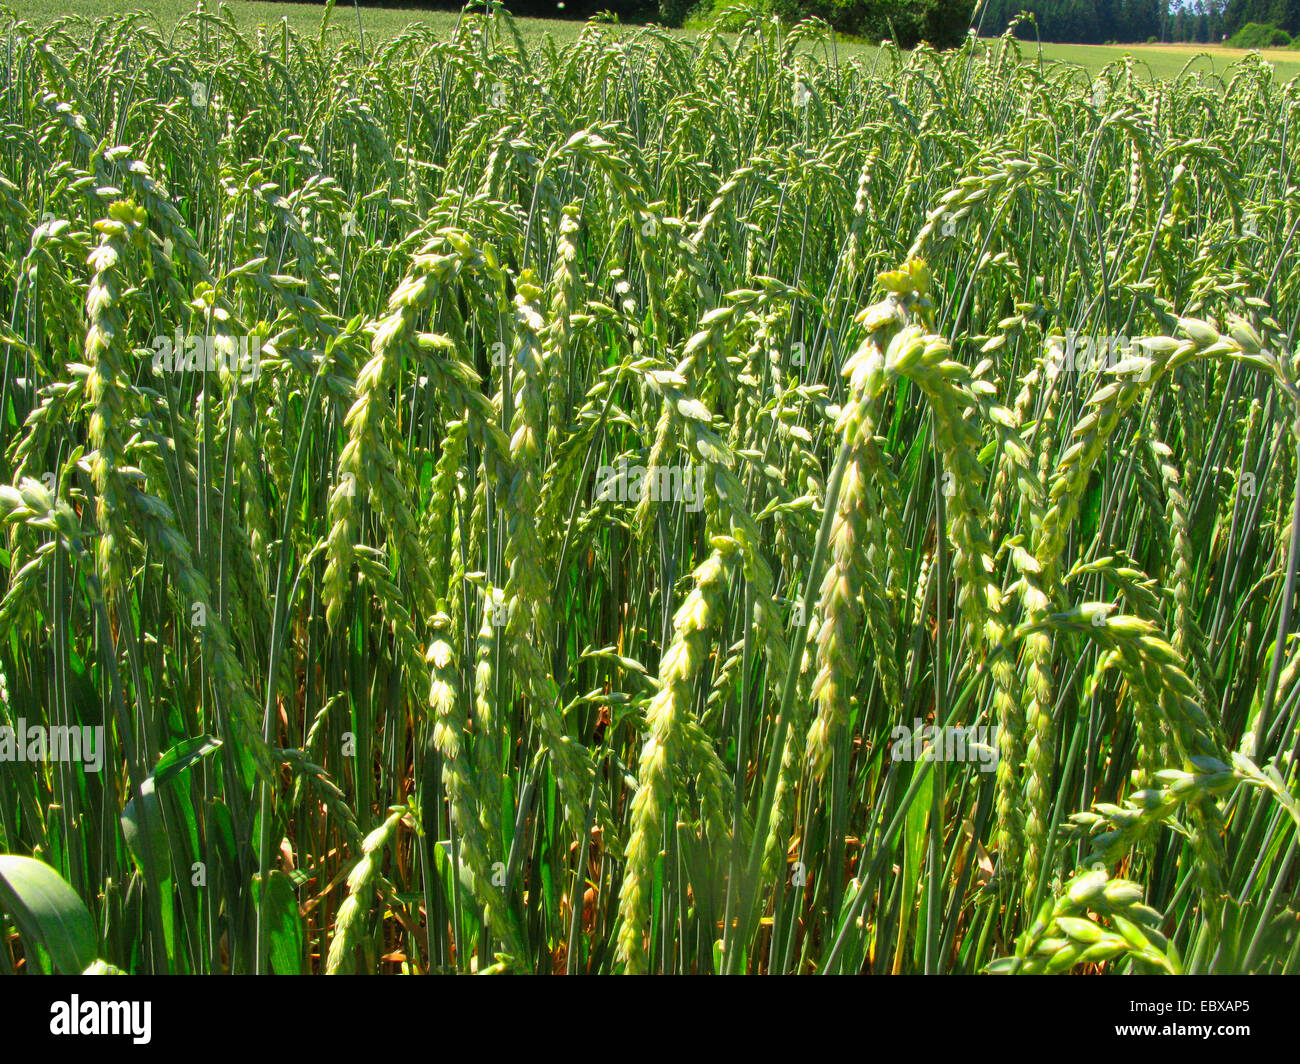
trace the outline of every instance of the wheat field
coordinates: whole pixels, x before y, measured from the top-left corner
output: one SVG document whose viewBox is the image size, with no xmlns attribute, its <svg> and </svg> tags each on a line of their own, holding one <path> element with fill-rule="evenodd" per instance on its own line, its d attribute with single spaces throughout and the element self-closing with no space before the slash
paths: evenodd
<svg viewBox="0 0 1300 1064">
<path fill-rule="evenodd" d="M 1300 531 L 1296 125 L 1300 90 L 1253 56 L 1227 71 L 1152 82 L 1121 61 L 1096 76 L 1021 60 L 1013 43 L 843 59 L 819 27 L 751 18 L 737 38 L 585 29 L 569 44 L 525 43 L 505 14 L 466 15 L 451 36 L 414 28 L 383 42 L 236 26 L 228 8 L 198 7 L 166 35 L 139 17 L 0 25 L 0 520 L 0 972 L 224 973 L 1086 973 L 1299 972 L 1300 649 L 1293 637 Z"/>
</svg>

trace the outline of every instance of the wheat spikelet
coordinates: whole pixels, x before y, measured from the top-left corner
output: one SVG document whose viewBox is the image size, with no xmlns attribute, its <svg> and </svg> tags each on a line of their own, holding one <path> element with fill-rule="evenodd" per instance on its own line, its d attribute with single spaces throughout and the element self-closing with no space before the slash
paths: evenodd
<svg viewBox="0 0 1300 1064">
<path fill-rule="evenodd" d="M 451 642 L 450 616 L 440 612 L 433 620 L 434 637 L 426 655 L 432 672 L 428 700 L 433 715 L 431 741 L 442 756 L 442 777 L 452 812 L 453 823 L 459 833 L 460 857 L 470 872 L 474 893 L 483 906 L 486 919 L 511 956 L 523 957 L 523 947 L 494 878 L 490 840 L 478 816 L 486 805 L 477 783 L 474 759 L 467 747 L 470 739 L 467 715 L 461 703 L 454 652 Z"/>
<path fill-rule="evenodd" d="M 693 574 L 694 587 L 674 616 L 673 640 L 665 651 L 659 667 L 659 688 L 646 710 L 647 737 L 639 759 L 636 794 L 633 800 L 624 876 L 619 898 L 618 951 L 629 975 L 644 972 L 647 961 L 644 938 L 651 902 L 654 865 L 658 857 L 661 838 L 661 820 L 673 804 L 673 768 L 682 755 L 694 679 L 703 667 L 737 545 L 731 540 L 714 538 L 714 550 Z"/>
<path fill-rule="evenodd" d="M 1079 964 L 1103 962 L 1130 956 L 1173 974 L 1181 973 L 1182 963 L 1177 951 L 1159 929 L 1164 917 L 1143 903 L 1141 887 L 1124 879 L 1109 880 L 1103 871 L 1079 872 L 1064 886 L 1060 896 L 1045 903 L 1036 919 L 1018 941 L 1014 957 L 996 961 L 988 967 L 990 971 L 1053 974 L 1064 973 Z M 1091 913 L 1113 924 L 1114 931 L 1086 917 Z"/>
<path fill-rule="evenodd" d="M 98 549 L 97 568 L 105 600 L 109 602 L 123 590 L 125 561 L 132 539 L 130 527 L 137 528 L 164 560 L 182 603 L 210 605 L 212 601 L 207 582 L 194 564 L 190 545 L 173 529 L 170 509 L 159 499 L 148 497 L 133 485 L 120 426 L 128 418 L 131 405 L 122 357 L 126 326 L 119 306 L 121 275 L 145 216 L 136 205 L 119 200 L 97 227 L 101 235 L 90 262 L 94 273 L 87 297 L 88 329 L 84 347 L 91 367 L 86 396 L 95 407 L 90 420 L 90 437 L 97 450 L 90 467 L 97 494 L 97 520 L 103 533 Z M 218 709 L 227 711 L 253 769 L 267 777 L 271 772 L 270 756 L 261 734 L 260 711 L 249 692 L 244 672 L 221 618 L 211 609 L 198 635 L 218 697 Z"/>
<path fill-rule="evenodd" d="M 393 810 L 384 822 L 365 837 L 362 844 L 362 856 L 347 877 L 348 894 L 336 913 L 334 933 L 330 942 L 325 968 L 326 974 L 342 974 L 351 964 L 354 953 L 363 942 L 368 908 L 379 872 L 383 851 L 388 844 L 396 828 L 406 814 L 406 807 Z"/>
<path fill-rule="evenodd" d="M 817 613 L 817 671 L 811 690 L 818 711 L 809 728 L 806 742 L 808 763 L 814 777 L 825 776 L 834 746 L 835 732 L 847 720 L 849 699 L 855 673 L 851 652 L 860 611 L 858 604 L 860 573 L 858 558 L 862 540 L 866 537 L 864 495 L 867 489 L 867 465 L 854 455 L 846 466 L 831 532 L 831 561 L 821 585 Z M 847 437 L 856 434 L 858 425 L 851 423 L 842 428 Z"/>
<path fill-rule="evenodd" d="M 517 371 L 510 458 L 517 471 L 506 502 L 509 528 L 506 545 L 509 579 L 505 592 L 510 610 L 505 636 L 509 645 L 513 668 L 529 699 L 529 711 L 536 722 L 551 763 L 571 827 L 576 831 L 584 821 L 592 766 L 586 749 L 566 732 L 561 712 L 558 688 L 547 664 L 551 626 L 550 594 L 553 578 L 545 566 L 539 532 L 535 520 L 541 503 L 538 488 L 546 390 L 540 338 L 546 327 L 534 304 L 542 291 L 526 276 L 519 280 L 516 302 L 516 346 L 514 357 Z"/>
</svg>

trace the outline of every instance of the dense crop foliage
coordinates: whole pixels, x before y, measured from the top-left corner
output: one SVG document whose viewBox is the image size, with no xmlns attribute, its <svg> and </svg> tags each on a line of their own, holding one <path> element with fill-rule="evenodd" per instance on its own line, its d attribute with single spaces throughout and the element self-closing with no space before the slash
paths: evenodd
<svg viewBox="0 0 1300 1064">
<path fill-rule="evenodd" d="M 159 971 L 1295 971 L 1300 649 L 1291 638 L 1298 546 L 1294 335 L 1300 324 L 1294 85 L 1280 86 L 1257 58 L 1218 78 L 1151 84 L 1121 64 L 1096 79 L 1020 60 L 1011 41 L 841 65 L 814 24 L 683 43 L 650 31 L 618 42 L 592 26 L 571 47 L 524 50 L 503 17 L 470 17 L 452 41 L 415 31 L 365 48 L 274 31 L 241 38 L 222 14 L 196 13 L 165 39 L 136 20 L 7 30 L 0 52 L 1 513 L 4 524 L 0 726 L 104 728 L 102 760 L 0 760 L 0 967 Z"/>
</svg>

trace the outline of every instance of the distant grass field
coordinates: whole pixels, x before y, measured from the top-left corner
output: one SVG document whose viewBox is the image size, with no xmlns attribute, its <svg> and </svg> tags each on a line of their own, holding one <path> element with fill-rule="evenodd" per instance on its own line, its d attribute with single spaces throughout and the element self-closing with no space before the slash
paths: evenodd
<svg viewBox="0 0 1300 1064">
<path fill-rule="evenodd" d="M 146 12 L 165 30 L 195 8 L 195 0 L 77 0 L 72 4 L 59 0 L 17 0 L 10 3 L 0 3 L 0 13 L 8 11 L 36 25 L 46 25 L 66 15 L 99 18 L 137 11 Z M 277 24 L 284 17 L 298 33 L 316 32 L 320 25 L 325 4 L 279 3 L 256 0 L 235 0 L 229 4 L 239 27 L 255 28 L 258 24 Z M 450 34 L 460 17 L 458 13 L 412 9 L 396 5 L 390 8 L 366 7 L 360 12 L 365 33 L 380 38 L 392 38 L 413 22 Z M 584 23 L 574 21 L 526 19 L 517 20 L 525 39 L 533 40 L 549 34 L 559 42 L 576 38 Z M 356 35 L 357 15 L 352 3 L 338 2 L 331 18 L 331 30 Z M 218 4 L 209 1 L 209 9 Z"/>
<path fill-rule="evenodd" d="M 1045 43 L 1040 47 L 1043 61 L 1078 65 L 1094 73 L 1129 54 L 1155 79 L 1175 78 L 1190 62 L 1193 69 L 1222 73 L 1249 52 L 1218 46 L 1172 44 L 1100 46 Z M 147 12 L 161 28 L 169 28 L 194 7 L 194 0 L 79 0 L 71 6 L 63 0 L 13 0 L 0 4 L 0 15 L 6 12 L 42 27 L 71 13 L 86 18 L 98 18 L 133 11 Z M 240 28 L 277 23 L 284 17 L 298 33 L 318 30 L 324 5 L 236 0 L 229 5 Z M 396 6 L 389 8 L 364 8 L 360 14 L 364 33 L 377 39 L 390 38 L 415 22 L 450 34 L 459 17 L 457 13 L 421 10 Z M 580 21 L 521 18 L 516 20 L 525 41 L 539 41 L 548 34 L 560 44 L 575 39 L 584 25 Z M 1283 81 L 1300 75 L 1300 52 L 1277 49 L 1263 53 Z M 331 20 L 332 32 L 354 37 L 358 20 L 352 4 L 339 0 Z M 841 57 L 872 58 L 877 47 L 853 41 L 841 41 L 837 47 Z M 1040 48 L 1032 42 L 1021 42 L 1023 56 L 1033 58 Z M 694 36 L 690 31 L 669 31 L 684 37 Z M 629 34 L 640 28 L 627 26 Z"/>
<path fill-rule="evenodd" d="M 1147 68 L 1153 78 L 1163 79 L 1177 76 L 1190 62 L 1193 69 L 1222 73 L 1234 63 L 1249 55 L 1249 51 L 1218 46 L 1170 44 L 1099 46 L 1048 43 L 1041 47 L 1045 59 L 1079 65 L 1095 72 L 1128 54 Z M 1262 53 L 1283 81 L 1300 75 L 1300 51 L 1271 49 Z M 1030 44 L 1022 44 L 1023 55 L 1033 56 L 1037 46 Z"/>
</svg>

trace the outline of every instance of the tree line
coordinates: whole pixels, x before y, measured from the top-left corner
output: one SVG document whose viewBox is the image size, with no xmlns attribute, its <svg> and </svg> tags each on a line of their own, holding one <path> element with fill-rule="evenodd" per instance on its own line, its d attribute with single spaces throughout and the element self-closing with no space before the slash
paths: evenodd
<svg viewBox="0 0 1300 1064">
<path fill-rule="evenodd" d="M 983 37 L 996 37 L 1012 26 L 1017 37 L 1044 41 L 1095 44 L 1157 41 L 1203 43 L 1229 41 L 1247 48 L 1284 43 L 1300 32 L 1300 0 L 981 0 L 791 0 L 756 0 L 788 22 L 819 16 L 843 34 L 870 40 L 890 39 L 907 48 L 924 40 L 939 48 L 956 46 L 973 25 Z M 706 22 L 731 0 L 508 0 L 502 6 L 518 17 L 586 20 L 604 13 L 624 23 L 658 23 L 673 26 Z M 455 0 L 357 0 L 363 6 L 399 6 L 457 11 L 463 5 Z M 352 6 L 350 0 L 338 0 L 340 7 Z M 299 0 L 320 5 L 324 0 Z"/>
</svg>

